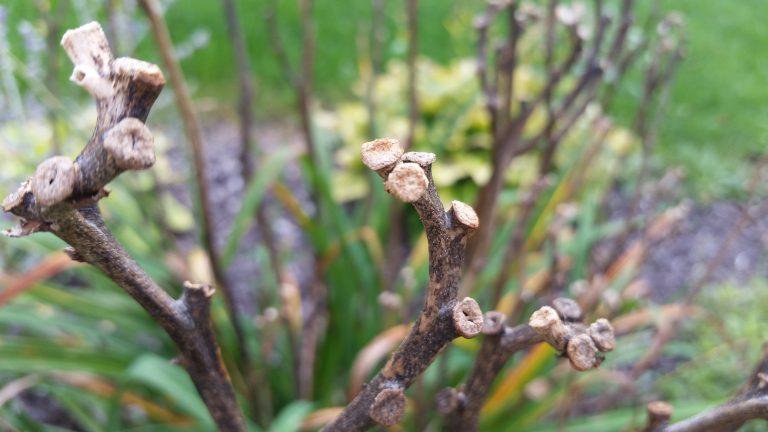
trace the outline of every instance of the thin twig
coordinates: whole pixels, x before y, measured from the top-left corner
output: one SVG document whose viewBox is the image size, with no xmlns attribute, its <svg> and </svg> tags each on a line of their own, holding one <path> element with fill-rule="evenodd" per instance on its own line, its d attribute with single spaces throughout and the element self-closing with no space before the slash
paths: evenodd
<svg viewBox="0 0 768 432">
<path fill-rule="evenodd" d="M 230 38 L 233 47 L 238 76 L 238 80 L 240 92 L 240 102 L 239 106 L 241 139 L 240 148 L 240 157 L 242 176 L 246 183 L 251 177 L 253 169 L 252 162 L 251 139 L 253 132 L 253 109 L 254 85 L 251 73 L 251 68 L 243 34 L 240 25 L 234 0 L 223 0 L 223 4 Z"/>
<path fill-rule="evenodd" d="M 195 112 L 192 100 L 181 69 L 176 57 L 168 29 L 160 5 L 157 0 L 138 0 L 150 23 L 158 48 L 164 63 L 170 74 L 171 84 L 173 88 L 177 106 L 180 112 L 186 135 L 190 143 L 196 172 L 195 178 L 200 199 L 203 244 L 207 252 L 212 271 L 217 283 L 221 287 L 234 330 L 239 343 L 241 357 L 245 368 L 250 368 L 251 361 L 240 311 L 237 305 L 236 296 L 228 282 L 215 246 L 213 209 L 206 172 L 204 148 L 205 147 L 198 118 Z"/>
</svg>

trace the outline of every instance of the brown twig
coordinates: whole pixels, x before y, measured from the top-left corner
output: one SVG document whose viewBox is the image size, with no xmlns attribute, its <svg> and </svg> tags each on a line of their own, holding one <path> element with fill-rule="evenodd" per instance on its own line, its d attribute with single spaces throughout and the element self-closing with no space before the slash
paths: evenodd
<svg viewBox="0 0 768 432">
<path fill-rule="evenodd" d="M 609 21 L 602 11 L 602 1 L 596 0 L 595 9 L 595 36 L 590 50 L 586 54 L 577 28 L 582 18 L 578 16 L 560 20 L 573 41 L 569 54 L 560 66 L 555 67 L 551 54 L 544 54 L 549 78 L 543 89 L 531 101 L 521 101 L 518 111 L 513 114 L 511 108 L 514 98 L 514 77 L 518 42 L 522 36 L 527 22 L 539 18 L 540 12 L 533 10 L 517 14 L 517 2 L 491 2 L 484 16 L 478 19 L 475 25 L 478 31 L 478 75 L 486 97 L 486 103 L 493 126 L 492 171 L 488 183 L 481 188 L 476 205 L 482 228 L 468 246 L 467 261 L 472 273 L 483 265 L 495 223 L 496 200 L 503 185 L 504 174 L 515 157 L 533 149 L 546 138 L 541 165 L 541 172 L 548 172 L 558 144 L 576 122 L 596 93 L 599 81 L 603 74 L 600 55 Z M 497 15 L 505 9 L 509 14 L 509 30 L 507 40 L 497 57 L 496 75 L 500 77 L 504 88 L 500 95 L 496 94 L 497 85 L 492 85 L 485 71 L 487 60 L 487 40 L 489 29 Z M 584 67 L 577 83 L 563 96 L 558 108 L 554 109 L 553 95 L 564 77 L 578 64 L 583 59 Z M 549 117 L 539 133 L 530 138 L 523 137 L 525 126 L 536 109 L 543 104 L 548 108 Z M 545 23 L 545 53 L 552 42 L 556 31 L 554 27 Z M 550 11 L 557 8 L 556 4 L 550 3 Z"/>
<path fill-rule="evenodd" d="M 239 112 L 241 145 L 240 150 L 241 171 L 243 180 L 247 185 L 253 174 L 252 140 L 254 129 L 253 117 L 254 115 L 253 102 L 255 90 L 251 67 L 244 36 L 239 23 L 236 6 L 234 0 L 223 0 L 226 19 L 228 24 L 229 34 L 234 50 L 235 61 L 237 68 L 240 97 Z M 269 260 L 277 281 L 281 280 L 283 266 L 280 259 L 280 251 L 276 244 L 269 220 L 266 207 L 263 202 L 258 207 L 256 215 L 259 233 L 268 253 Z"/>
<path fill-rule="evenodd" d="M 447 417 L 446 427 L 451 431 L 478 431 L 480 411 L 494 380 L 505 364 L 515 353 L 540 342 L 547 342 L 569 359 L 575 369 L 582 371 L 598 367 L 602 361 L 601 353 L 613 350 L 615 345 L 613 329 L 607 320 L 600 319 L 588 327 L 580 323 L 582 313 L 578 305 L 572 300 L 560 298 L 553 302 L 553 307 L 545 306 L 532 315 L 528 324 L 510 327 L 505 324 L 506 318 L 503 314 L 493 311 L 486 314 L 483 331 L 485 337 L 465 385 L 460 390 L 450 389 L 443 390 L 438 396 L 438 410 Z"/>
<path fill-rule="evenodd" d="M 245 185 L 249 185 L 253 172 L 252 138 L 254 133 L 253 114 L 253 102 L 255 90 L 250 63 L 245 40 L 237 15 L 237 9 L 234 0 L 223 0 L 223 4 L 229 35 L 233 48 L 240 92 L 239 110 L 240 134 L 240 142 L 239 157 L 241 165 L 241 175 Z M 257 227 L 262 242 L 267 250 L 270 266 L 275 275 L 276 280 L 281 281 L 283 272 L 280 257 L 280 253 L 276 244 L 264 201 L 262 201 L 256 210 Z M 266 384 L 259 373 L 246 366 L 247 391 L 252 413 L 264 417 L 269 415 L 263 407 L 271 405 Z"/>
<path fill-rule="evenodd" d="M 245 424 L 226 370 L 222 362 L 209 317 L 210 301 L 215 289 L 208 285 L 185 284 L 181 298 L 175 301 L 147 275 L 112 236 L 101 217 L 96 201 L 107 195 L 102 191 L 105 185 L 124 171 L 149 168 L 154 162 L 153 137 L 144 124 L 150 109 L 166 82 L 158 66 L 130 58 L 113 59 L 105 34 L 96 22 L 66 32 L 61 42 L 75 66 L 71 79 L 94 96 L 98 110 L 97 125 L 91 139 L 74 162 L 64 157 L 51 158 L 40 164 L 34 176 L 3 201 L 3 210 L 21 217 L 27 229 L 16 230 L 17 234 L 29 234 L 35 231 L 49 231 L 69 244 L 77 258 L 100 269 L 139 303 L 166 331 L 179 349 L 186 369 L 219 428 L 226 431 L 246 431 Z"/>
<path fill-rule="evenodd" d="M 249 57 L 247 51 L 244 38 L 237 15 L 237 11 L 234 0 L 223 0 L 223 4 L 230 38 L 233 48 L 238 77 L 240 96 L 239 112 L 240 116 L 240 157 L 242 176 L 246 183 L 251 176 L 253 169 L 252 164 L 251 139 L 253 131 L 253 108 L 254 88 Z"/>
<path fill-rule="evenodd" d="M 203 244 L 206 249 L 214 276 L 222 291 L 241 350 L 245 368 L 249 367 L 250 361 L 240 310 L 237 306 L 235 294 L 227 282 L 227 278 L 215 247 L 213 215 L 213 211 L 206 173 L 204 150 L 204 144 L 198 118 L 194 110 L 193 103 L 182 72 L 176 57 L 168 29 L 160 5 L 157 0 L 138 0 L 150 22 L 157 45 L 165 66 L 169 70 L 171 84 L 173 88 L 177 106 L 180 112 L 186 135 L 190 143 L 196 172 L 195 178 L 200 199 Z"/>
<path fill-rule="evenodd" d="M 107 18 L 107 26 L 106 33 L 111 47 L 117 52 L 121 52 L 122 47 L 118 29 L 119 28 L 118 21 L 119 20 L 118 13 L 118 5 L 115 3 L 119 0 L 107 0 L 105 6 Z"/>
<path fill-rule="evenodd" d="M 314 76 L 315 44 L 316 46 L 313 13 L 314 0 L 300 0 L 300 11 L 302 27 L 302 46 L 300 70 L 300 74 L 298 78 L 298 99 L 300 119 L 305 142 L 312 162 L 317 167 L 319 162 L 316 146 L 312 129 L 313 122 L 311 108 Z"/>
<path fill-rule="evenodd" d="M 299 68 L 296 70 L 291 63 L 282 40 L 277 18 L 278 2 L 270 2 L 266 17 L 267 25 L 270 36 L 270 43 L 284 74 L 292 81 L 297 90 L 297 106 L 302 133 L 308 155 L 314 169 L 320 169 L 319 157 L 314 137 L 311 105 L 312 101 L 316 39 L 313 16 L 314 0 L 300 0 L 299 4 L 302 33 L 302 48 Z M 314 277 L 306 291 L 307 295 L 302 298 L 302 314 L 303 318 L 301 338 L 295 348 L 295 356 L 297 363 L 297 392 L 300 398 L 311 399 L 312 390 L 314 383 L 314 368 L 315 352 L 325 318 L 327 290 L 320 267 L 316 265 L 314 271 Z M 320 201 L 317 195 L 319 191 L 313 190 L 311 196 L 316 212 L 321 215 Z M 321 261 L 315 256 L 315 262 Z"/>
<path fill-rule="evenodd" d="M 379 139 L 363 145 L 362 158 L 365 164 L 385 179 L 385 187 L 390 194 L 403 201 L 412 203 L 419 215 L 426 230 L 429 254 L 429 281 L 423 309 L 408 335 L 383 368 L 324 431 L 356 431 L 366 429 L 376 424 L 391 425 L 399 422 L 404 414 L 404 392 L 431 363 L 440 351 L 457 336 L 472 337 L 480 332 L 482 325 L 482 315 L 476 301 L 469 298 L 458 300 L 459 281 L 462 269 L 466 239 L 478 226 L 477 216 L 472 208 L 456 200 L 449 211 L 444 210 L 431 176 L 431 167 L 436 155 L 429 153 L 404 153 L 396 139 Z"/>
</svg>

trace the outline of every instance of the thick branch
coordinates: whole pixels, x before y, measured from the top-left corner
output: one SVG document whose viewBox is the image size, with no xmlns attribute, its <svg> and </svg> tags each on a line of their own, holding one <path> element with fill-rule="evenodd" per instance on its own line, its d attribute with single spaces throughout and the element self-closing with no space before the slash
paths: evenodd
<svg viewBox="0 0 768 432">
<path fill-rule="evenodd" d="M 187 284 L 182 299 L 175 301 L 147 275 L 112 236 L 101 218 L 96 202 L 107 195 L 103 188 L 107 183 L 125 170 L 149 168 L 154 162 L 153 138 L 144 122 L 165 81 L 158 67 L 132 58 L 113 59 L 103 31 L 97 23 L 91 23 L 65 33 L 62 44 L 75 65 L 72 80 L 90 92 L 96 99 L 98 114 L 96 129 L 91 139 L 74 162 L 59 156 L 40 163 L 34 176 L 3 201 L 3 210 L 24 218 L 17 233 L 29 234 L 35 231 L 50 231 L 70 245 L 69 255 L 100 269 L 139 303 L 163 328 L 178 347 L 185 367 L 220 430 L 227 431 L 245 431 L 245 425 L 210 325 L 209 315 L 210 299 L 214 292 L 213 287 Z"/>
<path fill-rule="evenodd" d="M 426 231 L 429 251 L 429 280 L 424 306 L 409 334 L 377 375 L 324 431 L 355 431 L 367 429 L 378 423 L 385 425 L 379 401 L 383 399 L 398 401 L 400 396 L 431 363 L 442 349 L 460 334 L 475 335 L 482 325 L 482 317 L 476 302 L 468 298 L 460 302 L 457 297 L 467 237 L 478 227 L 477 215 L 468 205 L 454 201 L 450 210 L 444 210 L 431 176 L 431 165 L 436 157 L 430 153 L 404 153 L 396 139 L 380 139 L 363 145 L 362 157 L 365 164 L 384 178 L 387 190 L 398 198 L 411 202 L 418 212 Z M 387 420 L 399 420 L 404 412 L 405 404 L 393 403 L 387 405 Z M 392 406 L 402 410 L 393 414 Z"/>
</svg>

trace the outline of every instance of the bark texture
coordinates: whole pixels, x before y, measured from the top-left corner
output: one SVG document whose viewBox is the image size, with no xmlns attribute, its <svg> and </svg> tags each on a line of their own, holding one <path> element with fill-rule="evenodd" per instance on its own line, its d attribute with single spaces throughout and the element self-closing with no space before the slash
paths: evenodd
<svg viewBox="0 0 768 432">
<path fill-rule="evenodd" d="M 410 152 L 405 154 L 396 139 L 379 139 L 362 145 L 363 162 L 383 178 L 388 192 L 401 199 L 412 203 L 419 215 L 427 234 L 429 257 L 429 280 L 424 305 L 416 322 L 407 336 L 380 372 L 364 388 L 334 421 L 323 429 L 327 431 L 357 431 L 367 429 L 377 424 L 386 426 L 394 419 L 401 419 L 406 405 L 398 402 L 402 394 L 433 361 L 442 349 L 462 332 L 468 335 L 476 334 L 475 328 L 482 327 L 482 317 L 476 302 L 470 299 L 458 300 L 458 292 L 467 237 L 478 228 L 477 216 L 470 206 L 455 200 L 449 210 L 444 209 L 432 179 L 431 166 L 435 159 L 434 154 Z"/>
<path fill-rule="evenodd" d="M 147 168 L 154 163 L 153 137 L 144 123 L 154 102 L 165 84 L 163 74 L 157 66 L 131 58 L 113 58 L 106 37 L 99 24 L 94 22 L 66 32 L 61 43 L 75 66 L 71 80 L 92 94 L 96 101 L 98 112 L 96 128 L 90 140 L 74 162 L 59 155 L 41 163 L 34 175 L 3 201 L 3 210 L 14 214 L 22 219 L 19 227 L 5 234 L 15 236 L 26 235 L 39 231 L 49 231 L 72 246 L 67 251 L 69 256 L 97 267 L 136 300 L 169 335 L 178 347 L 184 365 L 218 427 L 222 431 L 245 431 L 246 427 L 210 324 L 210 300 L 215 291 L 211 286 L 186 283 L 181 298 L 176 300 L 171 297 L 148 276 L 113 237 L 102 219 L 97 202 L 108 195 L 104 188 L 108 182 L 126 170 Z"/>
</svg>

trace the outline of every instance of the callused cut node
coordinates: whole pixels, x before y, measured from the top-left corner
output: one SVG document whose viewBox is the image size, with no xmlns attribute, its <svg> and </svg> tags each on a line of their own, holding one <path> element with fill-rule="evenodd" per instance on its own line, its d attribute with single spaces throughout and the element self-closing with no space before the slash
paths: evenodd
<svg viewBox="0 0 768 432">
<path fill-rule="evenodd" d="M 433 153 L 425 152 L 408 152 L 403 154 L 401 158 L 402 162 L 411 162 L 416 163 L 423 167 L 427 167 L 435 162 L 437 156 Z"/>
<path fill-rule="evenodd" d="M 44 161 L 37 168 L 36 172 L 31 181 L 31 190 L 40 206 L 51 206 L 66 199 L 72 194 L 77 174 L 77 170 L 75 165 L 69 158 L 61 156 L 55 156 Z"/>
<path fill-rule="evenodd" d="M 477 336 L 483 330 L 483 316 L 482 311 L 478 303 L 474 299 L 467 297 L 455 305 L 453 309 L 453 318 L 454 326 L 458 334 L 465 338 L 471 338 Z"/>
<path fill-rule="evenodd" d="M 600 352 L 608 352 L 614 350 L 615 346 L 615 337 L 613 328 L 607 319 L 601 318 L 590 325 L 588 332 Z"/>
<path fill-rule="evenodd" d="M 483 328 L 482 332 L 486 335 L 496 335 L 500 334 L 504 331 L 506 319 L 506 315 L 501 312 L 497 311 L 490 311 L 485 314 L 483 322 Z"/>
<path fill-rule="evenodd" d="M 361 150 L 362 161 L 370 169 L 378 172 L 383 171 L 390 168 L 399 161 L 404 151 L 397 139 L 387 138 L 381 138 L 363 144 Z"/>
<path fill-rule="evenodd" d="M 662 401 L 654 401 L 647 404 L 647 410 L 649 421 L 649 428 L 645 430 L 656 430 L 656 428 L 665 426 L 670 420 L 673 413 L 673 408 L 669 403 Z"/>
<path fill-rule="evenodd" d="M 113 83 L 109 78 L 113 57 L 109 47 L 107 39 L 100 25 L 96 22 L 92 22 L 64 33 L 61 44 L 69 56 L 75 66 L 70 80 L 82 87 L 98 99 L 108 99 L 114 95 Z"/>
<path fill-rule="evenodd" d="M 453 213 L 457 221 L 464 227 L 470 230 L 476 230 L 479 226 L 479 219 L 474 209 L 470 206 L 460 201 L 452 201 L 452 207 Z"/>
<path fill-rule="evenodd" d="M 585 371 L 599 366 L 600 361 L 597 357 L 598 350 L 590 336 L 586 334 L 580 334 L 570 339 L 568 343 L 567 348 L 567 354 L 572 366 L 579 371 Z"/>
<path fill-rule="evenodd" d="M 185 289 L 190 290 L 200 290 L 205 298 L 211 298 L 215 293 L 215 288 L 211 285 L 207 284 L 203 284 L 193 283 L 189 281 L 185 281 L 183 285 Z"/>
<path fill-rule="evenodd" d="M 117 76 L 129 77 L 133 81 L 139 81 L 148 85 L 160 87 L 165 84 L 165 80 L 161 70 L 158 66 L 138 59 L 121 57 L 114 60 L 112 64 L 112 68 Z"/>
<path fill-rule="evenodd" d="M 559 351 L 564 351 L 568 343 L 569 332 L 553 307 L 544 306 L 532 314 L 529 323 L 530 327 L 540 335 L 551 345 Z"/>
<path fill-rule="evenodd" d="M 428 187 L 428 180 L 422 168 L 418 164 L 412 163 L 400 163 L 389 174 L 385 183 L 386 190 L 400 200 L 406 202 L 414 202 L 420 199 L 424 194 Z"/>
<path fill-rule="evenodd" d="M 150 167 L 155 163 L 154 144 L 154 137 L 147 127 L 138 119 L 130 117 L 124 119 L 104 134 L 104 147 L 114 160 L 116 165 L 121 169 L 126 170 L 142 170 Z"/>
<path fill-rule="evenodd" d="M 560 298 L 556 298 L 552 303 L 554 308 L 562 319 L 567 322 L 577 322 L 581 320 L 581 316 L 582 314 L 581 309 L 577 302 L 571 299 L 562 297 Z"/>
<path fill-rule="evenodd" d="M 393 426 L 401 421 L 405 413 L 406 399 L 403 390 L 399 388 L 391 388 L 383 390 L 376 396 L 369 413 L 370 417 L 379 424 L 383 426 Z"/>
<path fill-rule="evenodd" d="M 92 70 L 102 76 L 107 76 L 111 66 L 110 64 L 113 59 L 106 36 L 101 27 L 97 22 L 92 22 L 73 29 L 66 31 L 62 37 L 61 44 L 74 64 Z"/>
</svg>

